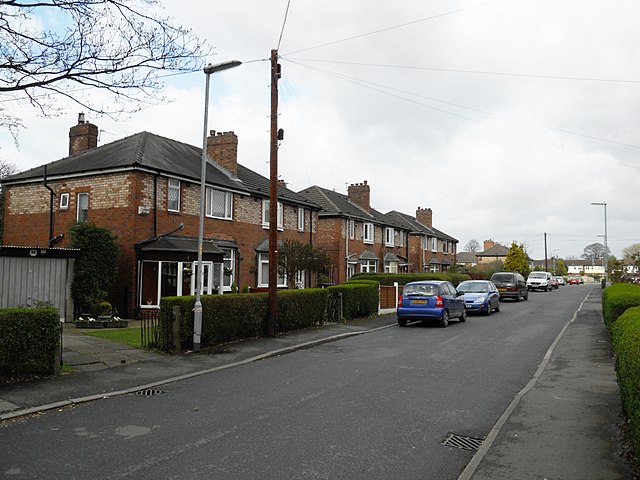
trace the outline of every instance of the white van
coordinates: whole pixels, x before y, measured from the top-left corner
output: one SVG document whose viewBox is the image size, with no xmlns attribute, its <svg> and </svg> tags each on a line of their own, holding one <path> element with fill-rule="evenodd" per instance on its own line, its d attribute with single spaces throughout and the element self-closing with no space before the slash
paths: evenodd
<svg viewBox="0 0 640 480">
<path fill-rule="evenodd" d="M 530 290 L 534 290 L 539 289 L 545 291 L 550 291 L 553 289 L 552 282 L 552 274 L 548 272 L 540 271 L 535 271 L 530 273 L 527 279 L 527 288 Z"/>
</svg>

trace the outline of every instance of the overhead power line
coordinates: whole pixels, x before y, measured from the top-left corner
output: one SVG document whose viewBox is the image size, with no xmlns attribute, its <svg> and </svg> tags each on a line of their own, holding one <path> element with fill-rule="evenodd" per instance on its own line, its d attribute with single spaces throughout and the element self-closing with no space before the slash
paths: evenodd
<svg viewBox="0 0 640 480">
<path fill-rule="evenodd" d="M 430 67 L 399 65 L 381 64 L 358 62 L 337 61 L 305 58 L 288 58 L 288 60 L 349 65 L 399 69 L 419 70 L 445 72 L 486 75 L 534 78 L 542 79 L 563 80 L 597 82 L 621 83 L 640 84 L 640 80 L 620 79 L 614 79 L 591 77 L 552 75 L 522 73 L 506 72 L 488 71 L 464 69 L 457 69 Z"/>
<path fill-rule="evenodd" d="M 276 50 L 279 50 L 280 48 L 281 43 L 286 23 L 290 6 L 291 0 L 288 0 L 284 18 L 283 23 L 279 37 Z"/>
<path fill-rule="evenodd" d="M 405 23 L 399 24 L 392 26 L 345 38 L 302 49 L 287 53 L 286 55 L 291 55 L 328 46 L 333 45 L 368 36 L 400 28 L 435 19 L 454 14 L 478 8 L 484 7 L 484 6 L 502 1 L 503 0 L 492 0 L 483 3 L 449 11 Z"/>
</svg>

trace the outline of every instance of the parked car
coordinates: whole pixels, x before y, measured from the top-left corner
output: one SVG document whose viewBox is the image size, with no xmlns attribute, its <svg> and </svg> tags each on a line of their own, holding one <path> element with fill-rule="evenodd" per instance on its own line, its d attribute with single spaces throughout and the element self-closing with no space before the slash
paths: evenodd
<svg viewBox="0 0 640 480">
<path fill-rule="evenodd" d="M 528 300 L 529 292 L 526 281 L 520 273 L 514 272 L 497 272 L 492 275 L 490 280 L 493 282 L 498 289 L 500 300 L 507 298 L 511 298 L 518 302 L 522 299 Z"/>
<path fill-rule="evenodd" d="M 438 320 L 441 327 L 447 327 L 450 318 L 459 318 L 460 323 L 466 321 L 466 312 L 463 294 L 458 292 L 451 282 L 443 281 L 418 281 L 405 284 L 398 300 L 397 317 L 400 326 L 406 326 L 407 322 L 413 320 Z"/>
<path fill-rule="evenodd" d="M 564 286 L 565 284 L 565 282 L 564 277 L 560 276 L 556 276 L 554 277 L 556 280 L 558 285 L 560 286 Z"/>
<path fill-rule="evenodd" d="M 557 289 L 559 288 L 559 284 L 557 279 L 555 276 L 551 276 L 551 285 L 553 289 Z"/>
<path fill-rule="evenodd" d="M 568 285 L 579 285 L 580 283 L 580 279 L 577 277 L 573 277 L 573 276 L 568 278 Z"/>
<path fill-rule="evenodd" d="M 492 311 L 500 312 L 500 296 L 497 288 L 493 282 L 485 280 L 468 280 L 460 283 L 457 288 L 458 292 L 463 293 L 465 305 L 467 312 L 481 312 L 489 316 Z"/>
<path fill-rule="evenodd" d="M 535 290 L 539 289 L 545 291 L 550 291 L 553 289 L 552 282 L 552 277 L 551 273 L 542 271 L 535 271 L 530 273 L 527 279 L 527 285 L 530 290 Z"/>
</svg>

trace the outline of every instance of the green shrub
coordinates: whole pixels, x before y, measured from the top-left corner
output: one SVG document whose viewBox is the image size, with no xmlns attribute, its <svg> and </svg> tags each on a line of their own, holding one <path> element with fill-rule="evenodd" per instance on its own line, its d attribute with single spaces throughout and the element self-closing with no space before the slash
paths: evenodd
<svg viewBox="0 0 640 480">
<path fill-rule="evenodd" d="M 58 366 L 56 358 L 59 351 L 60 331 L 60 317 L 58 311 L 53 308 L 12 308 L 10 309 L 0 309 L 0 358 L 0 375 L 27 375 L 31 374 L 46 375 L 55 373 Z"/>
<path fill-rule="evenodd" d="M 625 312 L 628 308 L 640 306 L 640 285 L 626 284 L 619 283 L 610 286 L 605 289 L 602 295 L 602 308 L 605 325 L 611 330 L 613 325 L 617 318 Z"/>
<path fill-rule="evenodd" d="M 640 306 L 627 309 L 615 322 L 612 329 L 612 342 L 616 358 L 616 369 L 622 404 L 629 423 L 631 435 L 636 451 L 640 451 Z"/>
<path fill-rule="evenodd" d="M 345 320 L 362 317 L 366 317 L 377 313 L 379 302 L 379 288 L 377 285 L 365 283 L 350 282 L 344 284 L 328 287 L 329 293 L 342 293 L 342 313 Z"/>
<path fill-rule="evenodd" d="M 277 299 L 277 313 L 278 331 L 282 332 L 306 328 L 316 325 L 321 325 L 325 322 L 328 293 L 327 289 L 304 289 L 302 290 L 290 290 L 278 292 Z"/>
</svg>

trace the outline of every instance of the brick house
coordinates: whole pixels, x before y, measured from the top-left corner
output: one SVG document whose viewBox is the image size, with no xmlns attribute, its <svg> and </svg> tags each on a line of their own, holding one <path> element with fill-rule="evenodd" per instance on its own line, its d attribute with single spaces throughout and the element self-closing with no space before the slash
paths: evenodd
<svg viewBox="0 0 640 480">
<path fill-rule="evenodd" d="M 438 273 L 448 271 L 456 262 L 456 257 L 458 240 L 451 236 L 433 227 L 433 213 L 431 209 L 418 207 L 415 217 L 393 210 L 385 215 L 409 230 L 408 251 L 408 257 L 411 272 L 425 272 Z"/>
<path fill-rule="evenodd" d="M 484 267 L 494 262 L 499 261 L 504 262 L 510 249 L 492 240 L 485 240 L 483 243 L 484 250 L 475 254 L 478 260 L 478 264 L 480 267 Z"/>
<path fill-rule="evenodd" d="M 117 236 L 122 252 L 119 268 L 120 279 L 109 298 L 121 314 L 131 316 L 140 309 L 157 307 L 161 296 L 194 294 L 200 197 L 201 148 L 196 147 L 146 132 L 140 133 L 97 147 L 98 127 L 85 121 L 81 113 L 78 123 L 70 129 L 68 157 L 4 178 L 2 184 L 5 194 L 3 244 L 17 246 L 68 247 L 70 228 L 77 222 L 88 221 L 110 230 Z M 268 280 L 269 179 L 237 163 L 238 137 L 232 132 L 216 133 L 212 131 L 207 141 L 206 194 L 203 257 L 203 294 L 230 291 L 232 286 L 267 287 Z M 278 188 L 278 220 L 279 238 L 315 244 L 319 206 L 281 184 Z M 295 280 L 308 286 L 316 283 L 307 272 Z M 285 278 L 280 278 L 279 286 L 286 286 Z"/>
<path fill-rule="evenodd" d="M 333 283 L 342 283 L 356 273 L 371 273 L 378 272 L 405 273 L 409 271 L 407 242 L 409 230 L 399 223 L 372 208 L 370 204 L 370 187 L 365 180 L 364 183 L 349 185 L 347 195 L 317 186 L 312 186 L 297 192 L 309 201 L 322 207 L 318 220 L 317 246 L 326 251 L 331 260 L 331 267 L 328 280 Z"/>
</svg>

